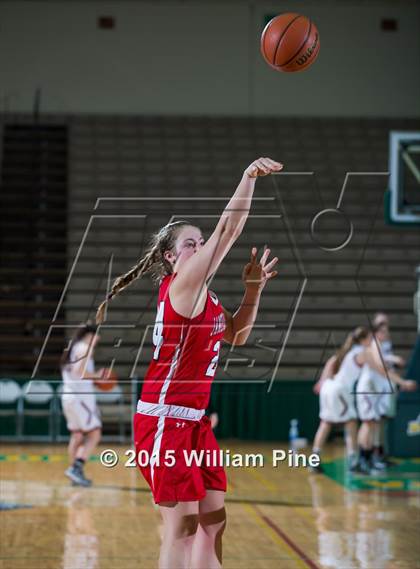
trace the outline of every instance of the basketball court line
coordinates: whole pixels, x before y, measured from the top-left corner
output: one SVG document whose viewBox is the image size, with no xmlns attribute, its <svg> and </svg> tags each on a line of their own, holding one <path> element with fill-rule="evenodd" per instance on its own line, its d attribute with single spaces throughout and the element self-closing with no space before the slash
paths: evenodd
<svg viewBox="0 0 420 569">
<path fill-rule="evenodd" d="M 264 529 L 267 534 L 274 541 L 279 545 L 279 547 L 291 557 L 298 567 L 314 569 L 320 569 L 316 563 L 312 561 L 290 537 L 282 530 L 278 526 L 270 517 L 262 513 L 257 506 L 243 505 L 244 509 L 251 514 L 260 527 Z"/>
</svg>

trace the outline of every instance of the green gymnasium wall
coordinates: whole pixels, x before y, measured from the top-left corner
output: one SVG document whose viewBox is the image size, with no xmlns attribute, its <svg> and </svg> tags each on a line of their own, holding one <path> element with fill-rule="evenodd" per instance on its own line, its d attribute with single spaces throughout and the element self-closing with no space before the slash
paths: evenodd
<svg viewBox="0 0 420 569">
<path fill-rule="evenodd" d="M 222 382 L 213 384 L 210 410 L 216 410 L 219 415 L 219 424 L 216 430 L 216 435 L 220 438 L 235 438 L 249 440 L 287 440 L 291 419 L 297 418 L 299 422 L 299 435 L 311 439 L 315 433 L 318 425 L 318 398 L 312 391 L 313 381 L 301 381 L 285 380 L 273 383 L 271 391 L 267 393 L 268 384 L 242 383 L 235 384 Z"/>
</svg>

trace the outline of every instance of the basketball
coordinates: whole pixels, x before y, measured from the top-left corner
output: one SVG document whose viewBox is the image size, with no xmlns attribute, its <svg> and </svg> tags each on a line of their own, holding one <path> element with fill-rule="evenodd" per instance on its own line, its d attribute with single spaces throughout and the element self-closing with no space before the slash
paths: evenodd
<svg viewBox="0 0 420 569">
<path fill-rule="evenodd" d="M 114 388 L 118 381 L 118 377 L 116 373 L 109 368 L 104 368 L 101 370 L 102 374 L 102 378 L 95 380 L 95 384 L 99 390 L 104 391 L 110 391 Z"/>
<path fill-rule="evenodd" d="M 320 45 L 319 33 L 315 25 L 310 19 L 305 16 L 294 13 L 285 13 L 277 16 L 270 21 L 264 29 L 261 38 L 261 51 L 264 58 L 269 65 L 278 71 L 291 72 L 302 71 L 312 65 L 318 56 Z"/>
</svg>

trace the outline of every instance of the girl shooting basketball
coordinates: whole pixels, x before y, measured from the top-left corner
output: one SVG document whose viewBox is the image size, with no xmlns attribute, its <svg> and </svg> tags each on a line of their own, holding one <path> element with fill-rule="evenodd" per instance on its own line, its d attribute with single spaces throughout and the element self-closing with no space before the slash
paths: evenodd
<svg viewBox="0 0 420 569">
<path fill-rule="evenodd" d="M 278 274 L 273 270 L 277 257 L 268 262 L 270 250 L 266 249 L 257 262 L 257 250 L 253 248 L 250 261 L 244 270 L 245 292 L 241 305 L 234 315 L 224 309 L 216 295 L 207 289 L 207 281 L 215 272 L 243 230 L 251 205 L 256 178 L 282 169 L 282 165 L 268 158 L 259 158 L 246 169 L 238 186 L 209 239 L 205 242 L 199 228 L 185 221 L 171 223 L 162 228 L 154 238 L 150 250 L 131 271 L 116 280 L 107 299 L 111 299 L 134 280 L 149 272 L 160 278 L 156 320 L 153 334 L 154 354 L 145 378 L 134 422 L 136 454 L 143 452 L 151 459 L 145 464 L 139 464 L 141 471 L 151 488 L 155 501 L 160 507 L 164 528 L 159 560 L 159 568 L 220 568 L 222 560 L 222 536 L 226 522 L 224 503 L 227 477 L 222 466 L 187 465 L 184 451 L 219 450 L 208 416 L 203 415 L 209 401 L 211 383 L 216 371 L 222 339 L 234 345 L 245 344 L 255 320 L 262 291 L 267 281 Z M 103 319 L 106 302 L 98 308 L 98 323 Z M 169 457 L 171 465 L 165 464 L 165 457 Z"/>
</svg>

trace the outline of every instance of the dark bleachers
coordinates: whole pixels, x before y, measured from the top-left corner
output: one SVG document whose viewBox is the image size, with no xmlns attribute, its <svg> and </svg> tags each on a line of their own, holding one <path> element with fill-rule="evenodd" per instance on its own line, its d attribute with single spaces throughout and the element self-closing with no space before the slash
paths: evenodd
<svg viewBox="0 0 420 569">
<path fill-rule="evenodd" d="M 222 209 L 234 190 L 245 165 L 262 154 L 283 160 L 286 174 L 258 182 L 252 213 L 242 236 L 221 267 L 212 286 L 228 309 L 235 309 L 242 297 L 241 271 L 252 245 L 269 244 L 280 259 L 280 276 L 266 287 L 257 322 L 271 326 L 262 333 L 263 343 L 275 351 L 282 347 L 287 332 L 288 341 L 276 378 L 315 378 L 325 342 L 340 343 L 351 327 L 367 323 L 367 315 L 383 309 L 390 313 L 396 351 L 407 357 L 415 337 L 415 320 L 412 310 L 412 296 L 415 287 L 414 268 L 417 263 L 420 240 L 417 230 L 384 225 L 382 201 L 387 177 L 375 176 L 350 176 L 341 206 L 354 225 L 354 237 L 345 249 L 336 253 L 322 251 L 309 232 L 312 216 L 325 207 L 335 207 L 347 171 L 384 172 L 388 170 L 388 134 L 391 129 L 413 129 L 419 127 L 418 121 L 395 119 L 294 119 L 206 117 L 131 117 L 86 115 L 82 117 L 48 117 L 52 124 L 65 120 L 69 134 L 69 198 L 66 210 L 56 195 L 49 196 L 46 215 L 32 219 L 36 231 L 55 231 L 54 248 L 36 251 L 33 264 L 26 268 L 33 301 L 20 301 L 21 288 L 15 286 L 2 306 L 12 337 L 4 343 L 11 347 L 19 336 L 22 324 L 47 328 L 59 298 L 55 295 L 73 270 L 57 323 L 73 325 L 92 316 L 105 293 L 109 257 L 113 254 L 112 278 L 129 269 L 141 255 L 150 234 L 173 216 L 188 217 L 203 215 L 196 220 L 207 236 Z M 147 279 L 134 285 L 111 304 L 108 324 L 139 324 L 118 332 L 124 341 L 118 354 L 114 349 L 116 333 L 104 329 L 96 357 L 100 365 L 109 362 L 111 355 L 116 356 L 116 368 L 122 378 L 132 373 L 133 357 L 146 326 L 154 324 L 156 293 Z M 18 283 L 23 257 L 18 246 L 24 224 L 14 218 L 5 220 L 7 252 L 3 276 Z M 232 361 L 227 372 L 243 377 L 270 376 L 260 348 L 256 347 L 257 331 L 248 346 L 234 350 L 256 358 L 252 366 Z M 36 353 L 45 334 L 33 339 L 27 335 L 16 357 L 27 363 L 29 349 Z M 329 242 L 339 242 L 345 229 L 332 221 L 322 232 Z M 60 336 L 53 334 L 42 360 L 54 362 L 54 351 L 60 346 Z M 149 334 L 136 372 L 141 375 L 145 371 L 151 343 Z M 304 275 L 308 279 L 291 331 L 289 327 Z M 59 266 L 61 250 L 67 245 L 67 267 Z M 73 269 L 73 262 L 85 234 L 84 246 Z M 58 233 L 66 221 L 68 225 L 68 238 Z M 15 212 L 20 205 L 13 199 L 8 206 Z M 315 172 L 291 176 L 287 172 Z M 8 351 L 8 362 L 13 360 L 13 351 Z M 41 276 L 48 271 L 48 284 Z M 147 216 L 129 219 L 123 215 Z M 221 364 L 220 377 L 227 375 Z"/>
<path fill-rule="evenodd" d="M 62 124 L 41 124 L 28 120 L 2 123 L 1 191 L 0 203 L 2 212 L 2 219 L 0 239 L 1 271 L 1 332 L 3 338 L 0 356 L 0 368 L 3 373 L 27 373 L 34 362 L 47 329 L 39 324 L 41 320 L 51 318 L 63 286 L 66 268 L 67 208 L 67 127 Z M 50 373 L 56 370 L 56 360 L 63 348 L 57 342 L 50 363 L 45 360 L 45 371 Z M 58 279 L 55 270 L 61 271 Z"/>
</svg>

